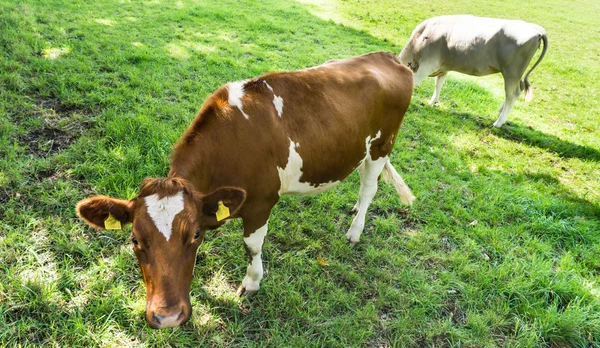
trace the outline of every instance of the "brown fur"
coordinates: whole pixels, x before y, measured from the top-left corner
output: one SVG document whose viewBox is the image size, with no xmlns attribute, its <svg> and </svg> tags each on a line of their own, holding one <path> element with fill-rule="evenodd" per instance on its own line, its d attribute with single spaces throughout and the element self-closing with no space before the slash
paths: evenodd
<svg viewBox="0 0 600 348">
<path fill-rule="evenodd" d="M 246 82 L 242 100 L 245 117 L 237 107 L 228 104 L 229 92 L 226 86 L 219 89 L 209 97 L 188 129 L 174 147 L 168 178 L 144 180 L 137 198 L 129 202 L 102 197 L 85 200 L 78 205 L 78 212 L 85 221 L 97 227 L 107 212 L 133 223 L 132 235 L 138 243 L 134 249 L 141 267 L 147 291 L 147 321 L 154 327 L 159 327 L 153 315 L 165 316 L 182 311 L 182 323 L 190 316 L 189 292 L 196 251 L 208 229 L 222 225 L 225 221 L 215 221 L 218 201 L 230 208 L 231 218 L 242 217 L 245 237 L 265 225 L 272 208 L 279 199 L 280 181 L 277 168 L 285 168 L 288 163 L 290 139 L 301 145 L 295 149 L 303 160 L 301 181 L 315 186 L 332 181 L 342 180 L 354 170 L 365 156 L 365 140 L 381 132 L 380 137 L 372 142 L 370 155 L 374 160 L 390 154 L 412 94 L 412 72 L 400 63 L 394 54 L 378 52 L 349 59 L 328 62 L 320 67 L 292 72 L 266 74 Z M 173 195 L 180 191 L 184 193 L 184 210 L 175 217 L 169 242 L 156 228 L 145 207 L 143 197 L 157 193 L 160 198 Z M 283 116 L 279 116 L 273 102 L 274 94 L 283 98 Z M 255 252 L 245 246 L 248 253 Z M 197 230 L 199 238 L 194 238 Z"/>
</svg>

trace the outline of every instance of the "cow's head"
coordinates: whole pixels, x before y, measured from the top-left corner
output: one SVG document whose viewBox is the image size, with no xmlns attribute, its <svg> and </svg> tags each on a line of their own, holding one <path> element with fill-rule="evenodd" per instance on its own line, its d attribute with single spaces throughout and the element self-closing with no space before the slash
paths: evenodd
<svg viewBox="0 0 600 348">
<path fill-rule="evenodd" d="M 216 228 L 225 222 L 217 220 L 216 213 L 221 204 L 229 209 L 229 214 L 233 217 L 245 201 L 246 194 L 244 190 L 231 187 L 220 188 L 206 195 L 196 192 L 188 181 L 176 178 L 146 179 L 137 197 L 129 201 L 102 196 L 97 196 L 80 201 L 77 206 L 77 214 L 91 226 L 103 230 L 108 219 L 114 219 L 123 224 L 132 223 L 131 242 L 142 272 L 147 294 L 146 319 L 152 328 L 164 328 L 177 326 L 187 321 L 192 313 L 189 295 L 197 250 L 204 238 L 206 230 Z"/>
</svg>

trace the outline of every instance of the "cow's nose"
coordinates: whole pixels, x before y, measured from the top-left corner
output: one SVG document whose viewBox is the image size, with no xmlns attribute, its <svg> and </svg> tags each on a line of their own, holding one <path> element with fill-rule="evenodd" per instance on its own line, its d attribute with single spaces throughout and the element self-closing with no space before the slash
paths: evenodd
<svg viewBox="0 0 600 348">
<path fill-rule="evenodd" d="M 180 310 L 176 313 L 164 316 L 160 315 L 154 313 L 152 316 L 153 321 L 154 321 L 158 328 L 166 328 L 178 326 L 182 321 L 183 317 L 181 314 L 182 314 L 182 310 Z"/>
</svg>

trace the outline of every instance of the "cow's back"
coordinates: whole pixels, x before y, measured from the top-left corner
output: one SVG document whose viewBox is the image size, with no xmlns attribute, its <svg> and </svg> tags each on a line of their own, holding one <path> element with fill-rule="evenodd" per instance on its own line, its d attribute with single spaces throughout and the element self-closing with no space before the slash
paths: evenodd
<svg viewBox="0 0 600 348">
<path fill-rule="evenodd" d="M 389 153 L 410 101 L 412 90 L 412 73 L 398 62 L 397 58 L 391 53 L 378 52 L 350 59 L 331 61 L 318 67 L 292 72 L 268 74 L 253 80 L 253 85 L 260 86 L 262 80 L 273 89 L 273 94 L 283 98 L 283 111 L 280 118 L 271 107 L 267 121 L 272 122 L 274 143 L 264 145 L 279 156 L 275 157 L 276 167 L 284 170 L 292 160 L 291 152 L 295 151 L 302 161 L 300 182 L 310 183 L 315 189 L 304 192 L 294 189 L 280 193 L 307 193 L 321 191 L 319 184 L 337 182 L 349 175 L 365 156 L 366 139 L 381 134 L 371 147 L 376 158 Z M 261 88 L 254 99 L 271 100 L 272 96 Z M 270 109 L 261 102 L 261 106 L 256 108 L 256 112 Z"/>
<path fill-rule="evenodd" d="M 499 72 L 505 66 L 510 63 L 517 51 L 527 43 L 534 46 L 540 35 L 545 33 L 544 29 L 537 25 L 518 20 L 501 19 L 468 15 L 450 15 L 430 18 L 419 24 L 413 32 L 406 50 L 401 53 L 407 56 L 403 61 L 417 61 L 419 66 L 431 62 L 440 65 L 439 72 L 452 70 L 478 76 Z"/>
<path fill-rule="evenodd" d="M 215 178 L 209 187 L 200 189 L 208 191 L 217 186 L 230 185 L 241 187 L 248 191 L 248 199 L 252 199 L 253 194 L 275 191 L 280 192 L 280 172 L 288 170 L 293 160 L 301 159 L 299 180 L 316 188 L 319 184 L 340 181 L 351 173 L 365 156 L 367 138 L 375 139 L 370 145 L 372 156 L 381 157 L 390 152 L 412 94 L 412 73 L 391 53 L 378 52 L 344 60 L 332 61 L 317 67 L 293 72 L 272 73 L 244 82 L 240 108 L 230 103 L 231 84 L 215 93 L 207 102 L 194 122 L 200 124 L 202 118 L 209 118 L 202 127 L 191 126 L 175 148 L 172 164 L 172 172 L 189 171 L 182 168 L 192 164 L 185 159 L 185 152 L 194 153 L 204 169 L 195 171 Z"/>
</svg>

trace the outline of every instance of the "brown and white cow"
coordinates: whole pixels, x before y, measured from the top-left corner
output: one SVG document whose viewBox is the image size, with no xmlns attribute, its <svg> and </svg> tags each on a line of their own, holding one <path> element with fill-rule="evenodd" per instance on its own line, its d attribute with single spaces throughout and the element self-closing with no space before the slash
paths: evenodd
<svg viewBox="0 0 600 348">
<path fill-rule="evenodd" d="M 348 59 L 328 62 L 318 67 L 293 72 L 271 73 L 246 81 L 231 83 L 219 89 L 209 97 L 188 129 L 175 146 L 168 178 L 147 179 L 143 182 L 138 196 L 129 201 L 100 196 L 82 200 L 77 206 L 78 215 L 94 228 L 103 229 L 109 216 L 123 224 L 132 223 L 131 241 L 141 268 L 147 292 L 146 321 L 154 328 L 174 327 L 188 320 L 191 313 L 189 294 L 196 254 L 207 230 L 221 226 L 226 220 L 239 217 L 243 220 L 244 244 L 250 260 L 245 277 L 238 291 L 240 295 L 257 291 L 263 274 L 261 252 L 271 210 L 282 194 L 303 194 L 320 192 L 333 187 L 358 168 L 361 182 L 355 217 L 345 237 L 352 243 L 358 242 L 364 225 L 366 211 L 376 191 L 380 174 L 395 186 L 404 204 L 411 204 L 415 197 L 390 163 L 389 156 L 412 95 L 413 73 L 392 54 L 379 52 Z M 218 222 L 216 214 L 226 206 L 229 210 L 227 218 Z"/>
<path fill-rule="evenodd" d="M 435 77 L 435 91 L 429 103 L 434 104 L 438 102 L 441 89 L 449 70 L 476 76 L 482 76 L 501 72 L 504 78 L 506 99 L 500 108 L 494 126 L 501 127 L 506 121 L 508 115 L 521 91 L 526 90 L 525 101 L 529 102 L 533 95 L 528 76 L 544 57 L 548 44 L 546 32 L 541 26 L 518 20 L 510 20 L 462 15 L 453 15 L 430 18 L 424 21 L 415 28 L 407 44 L 400 54 L 400 61 L 414 71 L 414 83 L 416 87 L 426 77 Z M 521 80 L 526 69 L 540 45 L 540 39 L 545 44 L 538 60 Z"/>
</svg>

